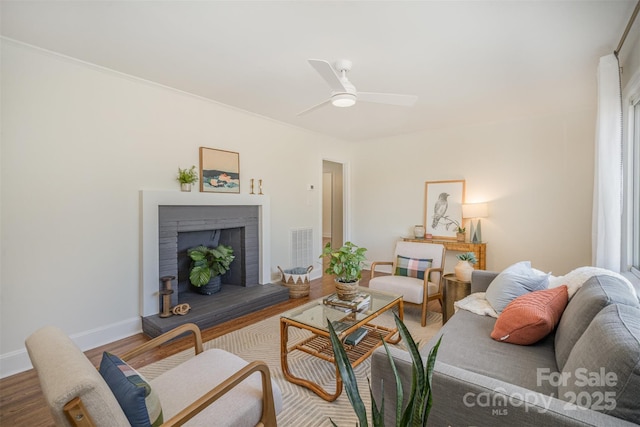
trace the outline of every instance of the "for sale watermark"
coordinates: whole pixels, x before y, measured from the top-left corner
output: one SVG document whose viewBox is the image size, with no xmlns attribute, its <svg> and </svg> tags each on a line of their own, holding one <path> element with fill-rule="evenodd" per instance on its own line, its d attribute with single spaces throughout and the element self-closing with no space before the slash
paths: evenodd
<svg viewBox="0 0 640 427">
<path fill-rule="evenodd" d="M 611 389 L 617 385 L 618 379 L 615 372 L 608 371 L 603 367 L 596 371 L 591 371 L 585 368 L 579 368 L 574 371 L 554 372 L 549 368 L 538 368 L 536 372 L 536 384 L 540 387 L 549 385 L 563 392 L 558 398 L 564 402 L 564 410 L 580 410 L 589 409 L 599 411 L 609 411 L 616 408 L 616 394 Z M 547 395 L 533 391 L 522 392 L 512 392 L 498 386 L 495 390 L 477 393 L 469 392 L 463 396 L 463 403 L 467 408 L 476 407 L 490 409 L 492 414 L 496 416 L 508 415 L 510 408 L 524 408 L 525 412 L 533 411 L 544 413 L 548 411 L 556 393 Z"/>
<path fill-rule="evenodd" d="M 565 410 L 576 409 L 590 409 L 598 411 L 609 411 L 615 409 L 616 405 L 616 393 L 610 389 L 616 386 L 618 382 L 618 378 L 616 373 L 602 367 L 597 371 L 590 371 L 585 368 L 577 368 L 575 371 L 553 372 L 548 368 L 537 368 L 537 385 L 541 386 L 547 383 L 554 387 L 570 388 L 571 390 L 564 391 L 559 399 L 566 401 Z M 586 388 L 589 389 L 580 391 L 579 388 Z"/>
</svg>

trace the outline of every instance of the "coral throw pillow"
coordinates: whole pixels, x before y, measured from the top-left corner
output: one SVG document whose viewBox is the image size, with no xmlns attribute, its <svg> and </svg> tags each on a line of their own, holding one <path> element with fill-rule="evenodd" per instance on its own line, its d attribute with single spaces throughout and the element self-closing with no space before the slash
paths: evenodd
<svg viewBox="0 0 640 427">
<path fill-rule="evenodd" d="M 568 302 L 568 292 L 566 284 L 555 288 L 536 291 L 520 296 L 509 303 L 499 316 L 494 326 L 491 336 L 495 340 L 514 344 L 525 345 L 533 344 L 545 337 L 554 330 Z"/>
</svg>

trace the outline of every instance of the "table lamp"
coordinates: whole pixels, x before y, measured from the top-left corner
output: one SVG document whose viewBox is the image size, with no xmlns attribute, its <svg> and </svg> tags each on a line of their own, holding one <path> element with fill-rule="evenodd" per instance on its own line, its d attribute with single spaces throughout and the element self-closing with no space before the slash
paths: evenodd
<svg viewBox="0 0 640 427">
<path fill-rule="evenodd" d="M 470 239 L 472 243 L 478 243 L 482 242 L 481 231 L 481 225 L 480 218 L 484 218 L 488 217 L 488 207 L 487 203 L 477 203 L 473 204 L 462 204 L 462 214 L 463 218 L 470 219 Z M 474 218 L 476 222 L 474 225 Z"/>
</svg>

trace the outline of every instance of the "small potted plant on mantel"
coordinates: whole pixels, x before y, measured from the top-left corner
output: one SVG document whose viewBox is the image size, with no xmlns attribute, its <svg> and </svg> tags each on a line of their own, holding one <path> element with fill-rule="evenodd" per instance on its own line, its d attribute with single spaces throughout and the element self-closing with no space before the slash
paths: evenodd
<svg viewBox="0 0 640 427">
<path fill-rule="evenodd" d="M 192 261 L 192 263 L 189 277 L 191 284 L 198 288 L 200 293 L 208 295 L 218 292 L 221 288 L 221 276 L 229 270 L 231 262 L 236 258 L 233 254 L 233 250 L 230 246 L 220 245 L 214 248 L 209 248 L 202 245 L 190 249 L 186 252 Z"/>
<path fill-rule="evenodd" d="M 357 287 L 362 276 L 362 270 L 365 257 L 366 248 L 361 248 L 351 242 L 345 242 L 343 246 L 338 249 L 331 249 L 331 242 L 327 242 L 320 257 L 328 257 L 329 261 L 329 265 L 324 273 L 335 275 L 334 280 L 338 297 L 342 300 L 350 300 L 356 297 L 357 293 Z"/>
<path fill-rule="evenodd" d="M 198 182 L 198 172 L 195 165 L 188 169 L 184 169 L 178 168 L 178 173 L 177 180 L 181 185 L 181 191 L 187 192 L 191 192 L 191 184 Z"/>
<path fill-rule="evenodd" d="M 466 228 L 458 226 L 456 230 L 456 237 L 458 242 L 464 242 L 465 240 L 465 238 Z"/>
</svg>

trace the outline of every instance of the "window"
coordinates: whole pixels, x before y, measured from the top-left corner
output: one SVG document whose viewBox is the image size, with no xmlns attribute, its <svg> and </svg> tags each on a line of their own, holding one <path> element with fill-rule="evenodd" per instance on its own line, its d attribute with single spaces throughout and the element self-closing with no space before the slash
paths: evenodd
<svg viewBox="0 0 640 427">
<path fill-rule="evenodd" d="M 624 211 L 626 218 L 623 235 L 623 248 L 624 260 L 623 271 L 630 271 L 640 278 L 640 75 L 636 77 L 629 85 L 630 89 L 625 97 L 627 108 L 625 116 L 627 122 L 625 140 L 625 158 L 624 162 L 625 170 L 625 195 L 624 199 L 625 205 Z"/>
</svg>

